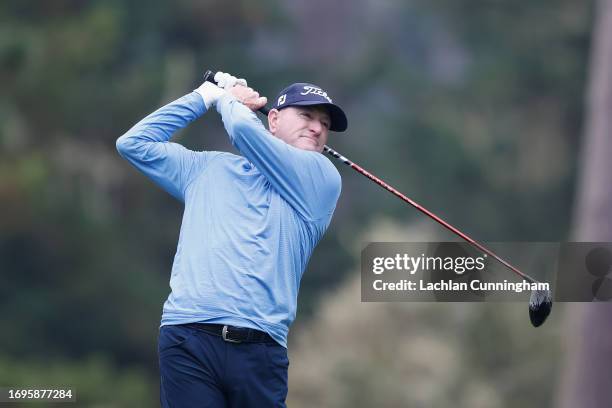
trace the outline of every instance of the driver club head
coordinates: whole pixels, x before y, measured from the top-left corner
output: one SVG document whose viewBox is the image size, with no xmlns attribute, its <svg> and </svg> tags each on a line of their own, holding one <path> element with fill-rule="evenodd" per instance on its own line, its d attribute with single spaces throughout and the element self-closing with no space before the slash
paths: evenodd
<svg viewBox="0 0 612 408">
<path fill-rule="evenodd" d="M 534 327 L 538 327 L 542 325 L 549 315 L 551 311 L 552 307 L 552 296 L 550 290 L 533 290 L 530 298 L 529 305 L 529 314 L 531 322 Z"/>
</svg>

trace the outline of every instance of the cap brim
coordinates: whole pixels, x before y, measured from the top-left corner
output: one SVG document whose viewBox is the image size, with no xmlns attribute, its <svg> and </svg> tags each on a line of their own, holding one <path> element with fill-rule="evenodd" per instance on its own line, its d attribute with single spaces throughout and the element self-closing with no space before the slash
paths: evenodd
<svg viewBox="0 0 612 408">
<path fill-rule="evenodd" d="M 330 130 L 337 132 L 342 132 L 346 130 L 348 126 L 348 121 L 346 116 L 342 109 L 336 105 L 332 103 L 323 103 L 319 101 L 298 101 L 282 107 L 295 106 L 305 106 L 320 105 L 325 106 L 328 110 L 331 119 Z"/>
</svg>

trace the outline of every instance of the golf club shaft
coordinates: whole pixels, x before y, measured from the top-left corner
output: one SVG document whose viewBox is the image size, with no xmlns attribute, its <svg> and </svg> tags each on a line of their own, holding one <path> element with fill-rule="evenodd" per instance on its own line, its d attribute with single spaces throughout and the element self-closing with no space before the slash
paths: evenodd
<svg viewBox="0 0 612 408">
<path fill-rule="evenodd" d="M 350 167 L 354 170 L 366 177 L 404 201 L 434 220 L 444 227 L 460 237 L 476 248 L 492 257 L 512 271 L 524 279 L 533 283 L 537 283 L 538 281 L 518 269 L 502 258 L 491 250 L 473 239 L 435 214 L 423 207 L 387 183 L 351 161 L 325 144 L 324 151 L 333 157 L 339 160 Z"/>
<path fill-rule="evenodd" d="M 387 183 L 351 161 L 325 144 L 324 151 L 333 157 L 339 160 L 350 167 L 354 170 L 366 177 L 405 202 L 409 204 L 447 229 L 457 235 L 476 248 L 492 257 L 519 276 L 524 279 L 532 283 L 538 283 L 538 281 L 524 273 L 504 259 L 483 245 L 473 239 L 435 214 L 420 205 Z M 204 80 L 215 83 L 214 78 L 214 73 L 208 69 L 204 75 Z M 270 110 L 265 106 L 258 111 L 267 116 Z"/>
</svg>

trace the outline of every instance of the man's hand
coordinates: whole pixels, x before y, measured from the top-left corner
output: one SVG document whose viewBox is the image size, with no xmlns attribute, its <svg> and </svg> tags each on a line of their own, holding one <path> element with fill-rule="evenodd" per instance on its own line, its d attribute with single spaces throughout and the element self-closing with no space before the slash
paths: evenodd
<svg viewBox="0 0 612 408">
<path fill-rule="evenodd" d="M 194 91 L 199 93 L 202 98 L 207 109 L 209 109 L 216 105 L 217 100 L 225 93 L 225 91 L 230 89 L 236 85 L 241 85 L 246 86 L 247 84 L 246 80 L 242 78 L 237 78 L 227 73 L 217 72 L 215 75 L 214 79 L 217 85 L 208 81 L 206 81 Z"/>
<path fill-rule="evenodd" d="M 214 79 L 218 86 L 223 89 L 228 90 L 232 88 L 237 85 L 247 86 L 247 81 L 243 78 L 238 78 L 230 74 L 219 71 L 215 74 Z"/>
<path fill-rule="evenodd" d="M 214 106 L 219 98 L 225 94 L 225 90 L 224 90 L 211 82 L 206 81 L 195 90 L 201 96 L 203 100 L 207 110 Z"/>
<path fill-rule="evenodd" d="M 229 89 L 229 92 L 239 101 L 253 111 L 256 111 L 267 104 L 267 97 L 260 97 L 259 93 L 255 91 L 252 88 L 238 84 Z"/>
</svg>

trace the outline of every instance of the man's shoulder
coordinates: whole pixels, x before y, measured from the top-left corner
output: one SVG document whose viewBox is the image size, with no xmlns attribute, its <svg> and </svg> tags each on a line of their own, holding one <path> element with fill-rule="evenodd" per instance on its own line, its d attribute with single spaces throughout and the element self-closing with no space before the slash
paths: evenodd
<svg viewBox="0 0 612 408">
<path fill-rule="evenodd" d="M 319 173 L 323 172 L 327 177 L 340 178 L 340 175 L 336 167 L 332 161 L 323 153 L 312 151 L 296 149 L 299 153 L 300 160 L 304 170 L 310 169 L 311 170 L 315 170 Z"/>
<path fill-rule="evenodd" d="M 317 162 L 318 166 L 324 174 L 324 180 L 335 188 L 340 189 L 342 181 L 340 174 L 337 168 L 331 160 L 323 153 L 319 153 L 314 155 Z"/>
<path fill-rule="evenodd" d="M 329 171 L 340 177 L 340 175 L 337 169 L 337 168 L 331 160 L 323 153 L 318 154 L 319 158 L 319 159 L 328 170 Z"/>
</svg>

